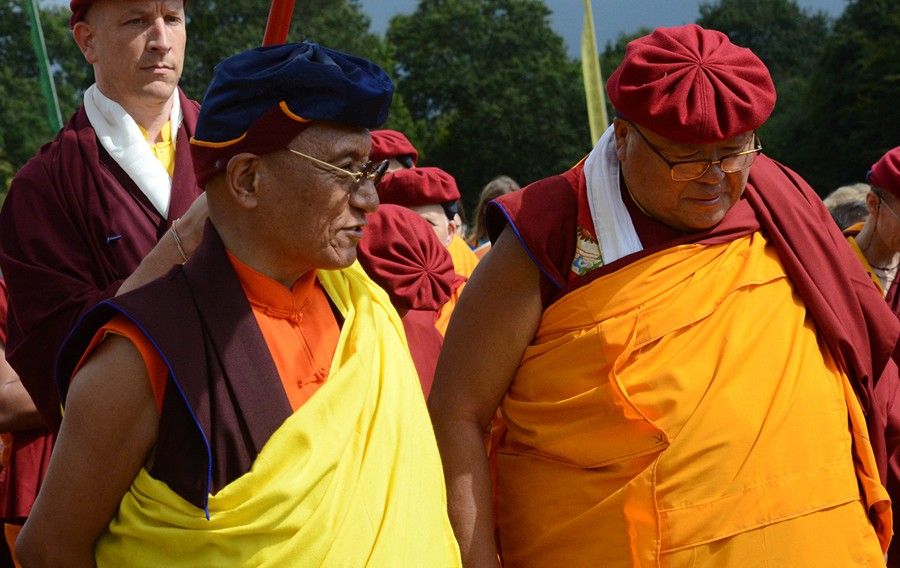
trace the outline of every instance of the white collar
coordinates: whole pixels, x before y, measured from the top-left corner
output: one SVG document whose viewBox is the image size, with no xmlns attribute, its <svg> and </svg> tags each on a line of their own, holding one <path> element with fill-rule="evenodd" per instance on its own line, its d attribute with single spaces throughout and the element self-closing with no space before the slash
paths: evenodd
<svg viewBox="0 0 900 568">
<path fill-rule="evenodd" d="M 102 146 L 128 175 L 148 198 L 154 207 L 164 218 L 168 216 L 171 194 L 171 177 L 153 153 L 146 139 L 137 124 L 121 105 L 103 95 L 94 83 L 84 92 L 84 105 L 87 116 Z M 182 120 L 179 96 L 177 90 L 172 94 L 171 129 L 171 139 L 174 146 Z"/>
<path fill-rule="evenodd" d="M 619 182 L 619 163 L 616 153 L 614 129 L 611 125 L 604 133 L 585 161 L 584 168 L 588 202 L 603 264 L 608 264 L 630 254 L 641 251 L 643 247 L 622 197 Z"/>
</svg>

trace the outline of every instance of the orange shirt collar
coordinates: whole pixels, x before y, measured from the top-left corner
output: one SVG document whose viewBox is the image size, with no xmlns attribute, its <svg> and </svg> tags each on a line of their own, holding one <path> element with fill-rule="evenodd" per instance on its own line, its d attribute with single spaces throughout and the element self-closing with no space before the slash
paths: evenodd
<svg viewBox="0 0 900 568">
<path fill-rule="evenodd" d="M 299 319 L 315 288 L 316 276 L 316 270 L 310 270 L 299 278 L 290 289 L 274 279 L 259 272 L 243 262 L 230 252 L 226 251 L 230 262 L 248 299 L 253 306 L 263 309 L 269 315 L 286 319 Z"/>
</svg>

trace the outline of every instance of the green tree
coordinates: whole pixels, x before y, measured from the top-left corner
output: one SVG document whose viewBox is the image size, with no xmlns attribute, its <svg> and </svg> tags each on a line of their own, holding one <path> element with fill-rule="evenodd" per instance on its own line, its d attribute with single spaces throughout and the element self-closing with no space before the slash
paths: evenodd
<svg viewBox="0 0 900 568">
<path fill-rule="evenodd" d="M 215 65 L 223 59 L 240 51 L 256 47 L 261 44 L 267 20 L 269 3 L 256 0 L 210 0 L 203 2 L 190 2 L 187 7 L 188 29 L 188 46 L 181 86 L 190 97 L 200 100 L 212 76 Z M 332 48 L 373 60 L 387 68 L 393 66 L 390 54 L 382 39 L 369 31 L 370 20 L 362 11 L 358 0 L 307 0 L 297 3 L 287 41 L 311 40 Z"/>
<path fill-rule="evenodd" d="M 562 39 L 549 28 L 549 10 L 542 0 L 422 0 L 414 14 L 397 16 L 391 21 L 386 39 L 396 52 L 398 87 L 416 125 L 406 133 L 424 156 L 423 163 L 438 165 L 456 176 L 466 205 L 471 209 L 483 185 L 498 174 L 508 174 L 523 184 L 562 171 L 580 159 L 591 148 L 579 63 L 566 56 Z"/>
<path fill-rule="evenodd" d="M 823 194 L 847 183 L 862 181 L 870 166 L 887 151 L 900 143 L 900 121 L 897 117 L 900 98 L 900 4 L 894 0 L 857 0 L 849 3 L 834 27 L 834 31 L 824 42 L 822 55 L 810 80 L 810 88 L 803 127 L 797 131 L 799 149 L 798 170 Z"/>
<path fill-rule="evenodd" d="M 793 167 L 801 164 L 800 151 L 797 142 L 797 135 L 806 119 L 805 105 L 809 92 L 809 77 L 818 64 L 823 44 L 830 34 L 831 22 L 826 14 L 801 9 L 794 0 L 761 0 L 750 2 L 739 0 L 722 0 L 701 4 L 698 25 L 722 31 L 736 44 L 749 48 L 766 64 L 773 78 L 778 96 L 776 106 L 770 118 L 760 129 L 759 133 L 767 154 Z"/>
</svg>

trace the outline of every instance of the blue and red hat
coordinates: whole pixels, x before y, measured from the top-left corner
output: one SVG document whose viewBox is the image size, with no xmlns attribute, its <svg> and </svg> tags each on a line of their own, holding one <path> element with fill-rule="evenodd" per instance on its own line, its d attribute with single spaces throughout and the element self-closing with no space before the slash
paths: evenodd
<svg viewBox="0 0 900 568">
<path fill-rule="evenodd" d="M 327 121 L 363 128 L 374 128 L 385 122 L 391 105 L 394 87 L 392 81 L 379 66 L 365 59 L 339 52 L 311 42 L 301 42 L 252 49 L 227 58 L 216 66 L 213 78 L 205 95 L 191 144 L 195 173 L 201 187 L 213 176 L 224 169 L 232 156 L 245 152 L 261 155 L 283 149 L 313 121 Z"/>
</svg>

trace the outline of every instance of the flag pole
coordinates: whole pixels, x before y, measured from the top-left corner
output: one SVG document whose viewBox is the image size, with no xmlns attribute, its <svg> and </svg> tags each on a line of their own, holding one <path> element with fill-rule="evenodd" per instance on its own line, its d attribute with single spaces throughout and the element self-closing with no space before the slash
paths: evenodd
<svg viewBox="0 0 900 568">
<path fill-rule="evenodd" d="M 584 19 L 581 43 L 581 57 L 583 77 L 592 145 L 596 144 L 602 134 L 608 127 L 608 118 L 604 94 L 591 6 L 591 0 L 584 0 Z"/>
<path fill-rule="evenodd" d="M 292 19 L 295 1 L 293 0 L 272 0 L 262 46 L 278 45 L 286 42 Z"/>
<path fill-rule="evenodd" d="M 63 125 L 62 118 L 53 77 L 51 72 L 37 5 L 37 0 L 27 0 L 25 4 L 31 26 L 31 35 L 33 46 L 38 63 L 40 83 L 45 102 L 48 122 L 54 133 L 59 131 Z"/>
</svg>

